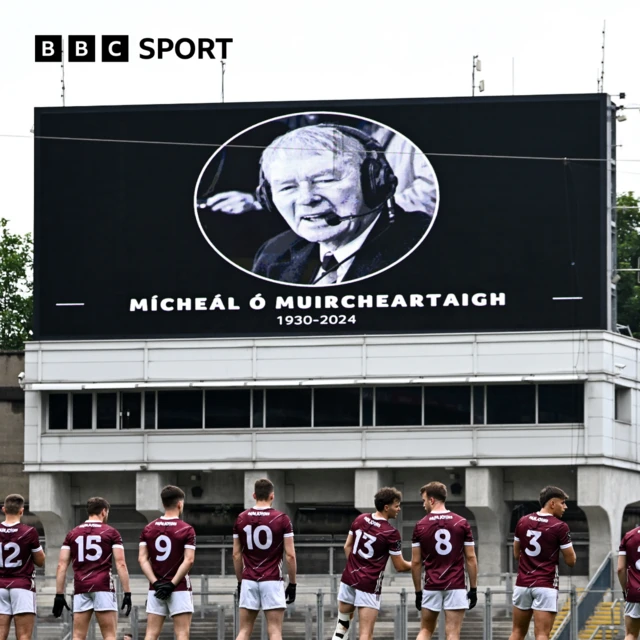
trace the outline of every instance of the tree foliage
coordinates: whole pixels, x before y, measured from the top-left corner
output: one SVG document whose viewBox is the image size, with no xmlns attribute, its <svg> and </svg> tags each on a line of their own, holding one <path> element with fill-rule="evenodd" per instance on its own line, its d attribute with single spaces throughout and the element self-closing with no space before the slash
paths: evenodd
<svg viewBox="0 0 640 640">
<path fill-rule="evenodd" d="M 0 350 L 21 350 L 32 333 L 33 303 L 33 281 L 32 277 L 33 257 L 33 246 L 31 234 L 20 235 L 11 233 L 8 228 L 8 220 L 0 217 Z"/>
<path fill-rule="evenodd" d="M 618 195 L 617 202 L 617 214 L 616 218 L 617 236 L 618 269 L 635 269 L 639 267 L 638 259 L 640 258 L 640 216 L 639 199 L 631 192 Z M 629 326 L 635 338 L 640 336 L 640 284 L 638 284 L 638 272 L 627 272 L 621 271 L 617 289 L 618 302 L 617 307 L 618 316 L 616 321 L 620 325 Z"/>
</svg>

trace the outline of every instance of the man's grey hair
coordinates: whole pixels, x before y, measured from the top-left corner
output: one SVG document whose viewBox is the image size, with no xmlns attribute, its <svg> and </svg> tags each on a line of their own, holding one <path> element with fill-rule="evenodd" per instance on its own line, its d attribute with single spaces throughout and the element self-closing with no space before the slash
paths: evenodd
<svg viewBox="0 0 640 640">
<path fill-rule="evenodd" d="M 288 159 L 294 162 L 296 157 L 303 153 L 319 155 L 330 153 L 334 159 L 341 158 L 344 163 L 351 164 L 358 170 L 368 155 L 363 144 L 355 138 L 342 132 L 337 127 L 327 126 L 311 125 L 296 129 L 277 138 L 265 149 L 260 160 L 261 169 L 268 181 L 269 178 L 269 169 L 274 161 L 280 159 Z"/>
</svg>

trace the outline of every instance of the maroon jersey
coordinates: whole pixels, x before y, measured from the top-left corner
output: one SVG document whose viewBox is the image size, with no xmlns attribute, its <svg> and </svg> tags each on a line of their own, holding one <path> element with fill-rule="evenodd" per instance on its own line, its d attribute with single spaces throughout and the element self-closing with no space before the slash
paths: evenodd
<svg viewBox="0 0 640 640">
<path fill-rule="evenodd" d="M 627 533 L 623 538 L 620 544 L 619 550 L 619 554 L 626 556 L 627 587 L 626 590 L 626 601 L 636 603 L 640 602 L 640 528 L 635 528 Z"/>
<path fill-rule="evenodd" d="M 196 549 L 196 534 L 192 526 L 176 517 L 168 517 L 164 516 L 148 524 L 141 533 L 140 540 L 140 546 L 147 546 L 150 560 L 153 571 L 158 580 L 171 581 L 184 559 L 184 549 Z M 175 588 L 175 591 L 191 591 L 192 589 L 188 573 Z"/>
<path fill-rule="evenodd" d="M 89 520 L 70 531 L 65 538 L 61 549 L 70 549 L 74 576 L 74 594 L 94 592 L 115 591 L 111 573 L 113 549 L 117 548 L 124 549 L 120 533 L 112 527 L 97 520 Z"/>
<path fill-rule="evenodd" d="M 572 546 L 569 528 L 565 522 L 549 514 L 533 513 L 523 517 L 519 520 L 515 531 L 514 540 L 520 542 L 520 551 L 518 572 L 516 586 L 533 587 L 558 588 L 558 566 L 560 550 L 568 548 Z"/>
<path fill-rule="evenodd" d="M 392 526 L 386 519 L 367 514 L 360 514 L 352 524 L 348 535 L 353 536 L 353 546 L 347 561 L 347 565 L 341 577 L 341 582 L 356 589 L 367 593 L 380 594 L 385 567 L 390 555 L 401 555 L 401 537 L 399 531 Z"/>
<path fill-rule="evenodd" d="M 1 523 L 0 528 L 0 588 L 6 589 L 17 588 L 35 591 L 35 568 L 32 555 L 42 550 L 36 528 L 21 523 L 11 524 Z"/>
<path fill-rule="evenodd" d="M 465 579 L 464 546 L 475 546 L 470 526 L 466 519 L 449 511 L 444 511 L 429 514 L 417 523 L 414 530 L 412 540 L 412 547 L 420 547 L 422 555 L 424 568 L 424 589 L 431 591 L 440 591 L 466 588 Z"/>
<path fill-rule="evenodd" d="M 256 582 L 282 580 L 282 561 L 285 537 L 293 537 L 292 523 L 287 515 L 271 507 L 254 507 L 243 512 L 238 516 L 233 529 L 233 537 L 239 539 L 242 548 L 243 560 L 243 579 Z"/>
</svg>

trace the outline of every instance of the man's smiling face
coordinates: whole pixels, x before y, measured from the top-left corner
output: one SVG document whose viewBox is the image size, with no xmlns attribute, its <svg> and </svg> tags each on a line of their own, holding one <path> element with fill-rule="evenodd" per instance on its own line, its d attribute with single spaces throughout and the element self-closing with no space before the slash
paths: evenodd
<svg viewBox="0 0 640 640">
<path fill-rule="evenodd" d="M 328 151 L 319 153 L 300 150 L 275 158 L 269 168 L 267 178 L 271 186 L 273 203 L 295 233 L 310 242 L 324 242 L 344 244 L 358 236 L 371 222 L 371 216 L 345 220 L 332 227 L 327 222 L 327 216 L 337 215 L 342 218 L 367 212 L 361 190 L 360 167 L 355 156 L 352 160 Z"/>
</svg>

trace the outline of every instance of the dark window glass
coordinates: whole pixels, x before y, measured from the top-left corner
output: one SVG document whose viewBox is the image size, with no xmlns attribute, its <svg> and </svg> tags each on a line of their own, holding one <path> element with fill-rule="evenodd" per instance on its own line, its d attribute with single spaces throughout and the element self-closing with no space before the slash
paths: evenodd
<svg viewBox="0 0 640 640">
<path fill-rule="evenodd" d="M 406 426 L 421 425 L 422 388 L 417 386 L 415 387 L 376 387 L 376 426 Z"/>
<path fill-rule="evenodd" d="M 470 424 L 470 400 L 471 388 L 467 386 L 453 386 L 433 387 L 425 386 L 424 391 L 424 425 L 457 425 Z"/>
<path fill-rule="evenodd" d="M 197 429 L 202 428 L 203 408 L 202 404 L 203 400 L 203 395 L 202 391 L 158 391 L 158 429 Z"/>
<path fill-rule="evenodd" d="M 68 422 L 68 394 L 64 393 L 51 393 L 48 397 L 48 428 L 51 430 L 66 430 Z"/>
<path fill-rule="evenodd" d="M 92 395 L 88 393 L 84 394 L 73 394 L 72 397 L 73 408 L 72 419 L 72 429 L 77 430 L 92 429 Z"/>
<path fill-rule="evenodd" d="M 270 389 L 266 390 L 266 427 L 307 427 L 311 426 L 311 388 L 306 389 Z"/>
<path fill-rule="evenodd" d="M 242 389 L 227 389 L 225 390 L 209 390 L 205 392 L 205 428 L 248 428 L 250 424 L 250 390 Z"/>
<path fill-rule="evenodd" d="M 255 389 L 252 391 L 253 395 L 253 428 L 263 428 L 264 422 L 263 418 L 264 414 L 263 410 L 264 408 L 264 391 L 260 389 Z"/>
<path fill-rule="evenodd" d="M 487 424 L 535 424 L 535 385 L 487 385 Z"/>
<path fill-rule="evenodd" d="M 374 388 L 370 387 L 365 387 L 361 389 L 362 393 L 362 426 L 373 426 L 373 404 Z"/>
<path fill-rule="evenodd" d="M 151 391 L 149 392 L 145 392 L 144 397 L 145 406 L 144 411 L 144 429 L 155 429 L 155 392 Z"/>
<path fill-rule="evenodd" d="M 584 419 L 584 384 L 539 384 L 538 389 L 538 423 L 582 423 Z"/>
<path fill-rule="evenodd" d="M 141 392 L 123 392 L 121 395 L 121 429 L 141 429 Z"/>
<path fill-rule="evenodd" d="M 117 426 L 117 393 L 113 392 L 114 393 L 97 393 L 97 429 L 115 429 Z"/>
<path fill-rule="evenodd" d="M 360 426 L 360 388 L 328 388 L 322 387 L 314 389 L 314 426 L 323 427 Z"/>
<path fill-rule="evenodd" d="M 473 420 L 474 424 L 484 424 L 484 412 L 485 386 L 473 386 Z"/>
</svg>

